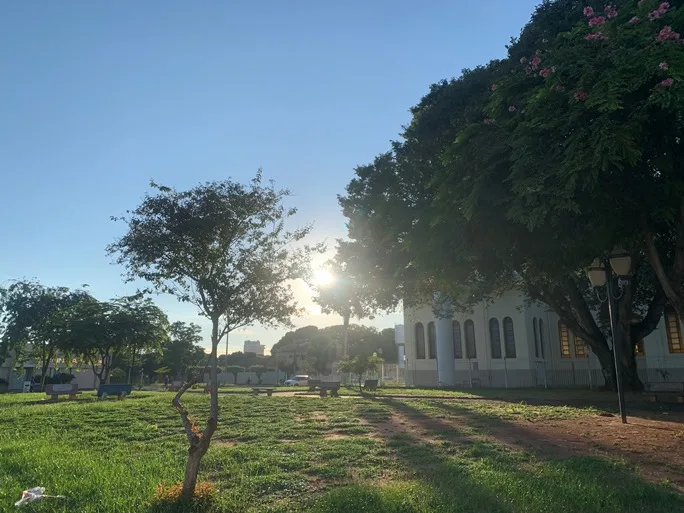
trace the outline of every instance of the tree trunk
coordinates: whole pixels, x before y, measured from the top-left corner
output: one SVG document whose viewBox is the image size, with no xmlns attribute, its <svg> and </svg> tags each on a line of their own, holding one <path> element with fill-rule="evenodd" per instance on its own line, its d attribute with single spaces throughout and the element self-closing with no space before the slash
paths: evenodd
<svg viewBox="0 0 684 513">
<path fill-rule="evenodd" d="M 188 499 L 193 498 L 201 460 L 206 453 L 209 447 L 211 439 L 217 427 L 219 410 L 218 403 L 218 363 L 217 350 L 219 342 L 219 316 L 212 316 L 212 350 L 210 356 L 211 365 L 210 370 L 210 414 L 205 428 L 201 435 L 197 435 L 193 433 L 187 433 L 190 440 L 190 447 L 188 453 L 188 460 L 182 488 L 182 497 Z M 186 433 L 188 430 L 187 412 L 184 421 L 186 425 Z"/>
<path fill-rule="evenodd" d="M 348 331 L 350 320 L 350 312 L 346 312 L 343 316 L 343 357 L 346 357 L 348 354 Z"/>
</svg>

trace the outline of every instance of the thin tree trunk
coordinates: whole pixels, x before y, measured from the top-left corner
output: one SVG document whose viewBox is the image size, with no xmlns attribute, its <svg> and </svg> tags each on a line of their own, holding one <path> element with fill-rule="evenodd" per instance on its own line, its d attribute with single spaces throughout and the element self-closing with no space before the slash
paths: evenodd
<svg viewBox="0 0 684 513">
<path fill-rule="evenodd" d="M 343 316 L 343 357 L 346 357 L 348 354 L 348 332 L 350 321 L 350 312 L 346 312 Z"/>
<path fill-rule="evenodd" d="M 211 439 L 216 429 L 219 415 L 218 398 L 218 364 L 217 351 L 219 340 L 219 317 L 215 315 L 212 319 L 212 350 L 209 358 L 211 362 L 210 373 L 210 414 L 204 431 L 200 434 L 196 433 L 185 409 L 180 405 L 180 397 L 191 384 L 187 384 L 180 390 L 174 401 L 174 405 L 180 412 L 190 444 L 182 490 L 182 497 L 188 499 L 193 498 L 201 460 L 208 450 Z"/>
</svg>

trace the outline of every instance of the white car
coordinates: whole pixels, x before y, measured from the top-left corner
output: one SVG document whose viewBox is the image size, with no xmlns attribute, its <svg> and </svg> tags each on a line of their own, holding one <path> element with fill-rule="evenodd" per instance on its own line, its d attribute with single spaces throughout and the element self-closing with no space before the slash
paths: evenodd
<svg viewBox="0 0 684 513">
<path fill-rule="evenodd" d="M 308 386 L 309 375 L 297 375 L 285 381 L 284 384 L 286 386 Z"/>
</svg>

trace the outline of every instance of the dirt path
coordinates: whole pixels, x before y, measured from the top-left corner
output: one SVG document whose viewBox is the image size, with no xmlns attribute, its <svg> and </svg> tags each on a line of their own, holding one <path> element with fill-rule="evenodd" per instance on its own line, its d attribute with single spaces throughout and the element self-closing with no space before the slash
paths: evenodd
<svg viewBox="0 0 684 513">
<path fill-rule="evenodd" d="M 633 412 L 628 424 L 623 425 L 618 417 L 595 415 L 572 419 L 531 421 L 522 419 L 504 420 L 493 419 L 482 428 L 482 417 L 465 413 L 439 418 L 417 411 L 395 410 L 389 419 L 363 419 L 364 424 L 372 426 L 376 437 L 389 438 L 399 435 L 410 436 L 417 443 L 423 442 L 434 443 L 447 440 L 455 444 L 471 443 L 475 440 L 486 440 L 503 444 L 513 449 L 533 452 L 540 459 L 553 459 L 584 455 L 593 455 L 625 459 L 638 468 L 644 478 L 655 483 L 667 481 L 680 492 L 684 492 L 684 413 L 672 413 L 660 419 L 645 418 L 650 414 L 639 416 L 640 412 Z"/>
</svg>

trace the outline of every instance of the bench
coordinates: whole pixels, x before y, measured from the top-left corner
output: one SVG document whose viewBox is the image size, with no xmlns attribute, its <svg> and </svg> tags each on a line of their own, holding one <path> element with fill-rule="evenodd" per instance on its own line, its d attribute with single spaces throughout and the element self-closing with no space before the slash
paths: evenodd
<svg viewBox="0 0 684 513">
<path fill-rule="evenodd" d="M 647 395 L 650 402 L 658 402 L 659 396 L 670 396 L 675 397 L 677 402 L 684 404 L 684 383 L 680 382 L 664 382 L 660 383 L 647 383 L 646 385 L 644 394 Z"/>
<path fill-rule="evenodd" d="M 46 395 L 50 396 L 52 400 L 58 400 L 58 395 L 68 395 L 70 399 L 75 399 L 77 394 L 81 393 L 78 389 L 78 384 L 48 384 L 45 389 Z"/>
<path fill-rule="evenodd" d="M 266 387 L 254 387 L 253 389 L 252 387 L 252 392 L 254 395 L 258 395 L 263 392 L 264 394 L 265 392 L 267 396 L 271 397 L 274 390 L 274 388 Z"/>
<path fill-rule="evenodd" d="M 320 382 L 320 397 L 327 397 L 327 393 L 329 390 L 332 397 L 338 397 L 339 395 L 340 382 Z"/>
<path fill-rule="evenodd" d="M 379 380 L 365 380 L 363 387 L 364 391 L 373 391 L 373 392 L 377 391 L 378 384 Z"/>
<path fill-rule="evenodd" d="M 308 391 L 312 392 L 316 390 L 316 388 L 320 387 L 321 383 L 321 381 L 319 380 L 310 380 L 312 379 L 308 380 Z"/>
<path fill-rule="evenodd" d="M 173 381 L 168 387 L 168 391 L 178 391 L 182 387 L 183 383 L 182 381 Z"/>
<path fill-rule="evenodd" d="M 98 388 L 97 393 L 97 397 L 105 399 L 110 395 L 116 395 L 118 399 L 123 399 L 132 392 L 132 384 L 101 384 Z"/>
</svg>

